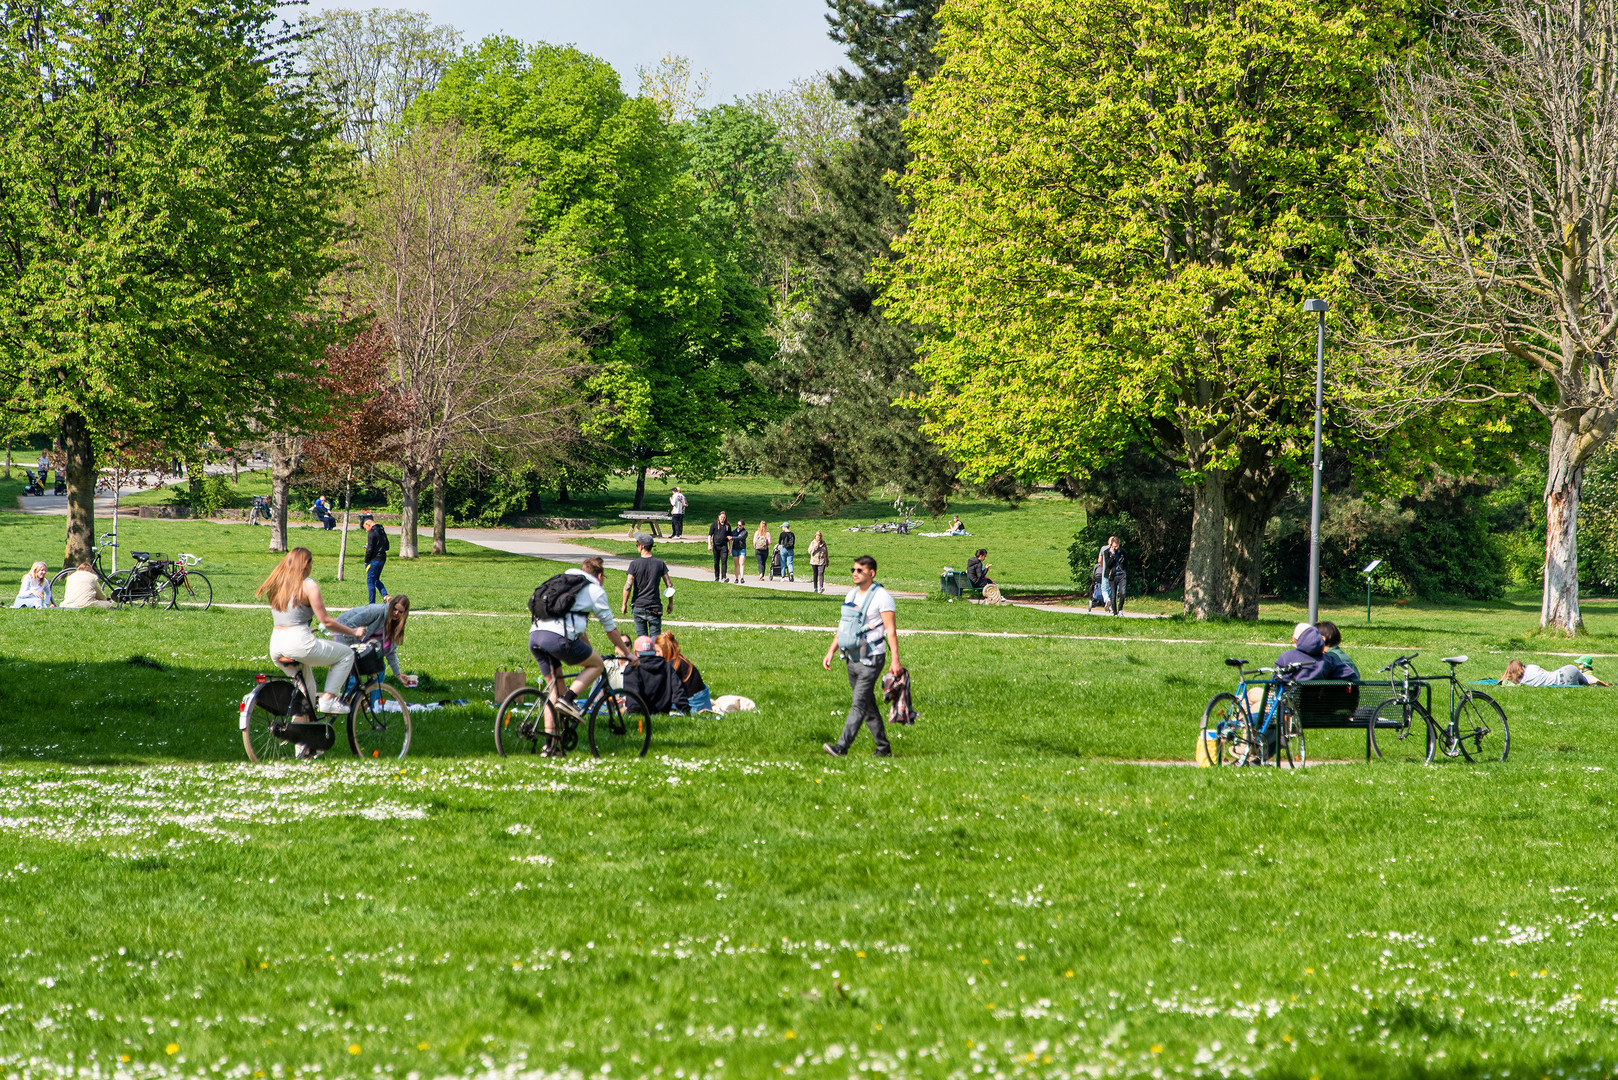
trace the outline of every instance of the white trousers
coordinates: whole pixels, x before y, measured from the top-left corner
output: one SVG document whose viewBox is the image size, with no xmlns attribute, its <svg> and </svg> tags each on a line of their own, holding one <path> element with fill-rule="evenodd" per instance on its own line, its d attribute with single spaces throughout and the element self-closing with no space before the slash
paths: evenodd
<svg viewBox="0 0 1618 1080">
<path fill-rule="evenodd" d="M 313 667 L 330 665 L 325 682 L 325 692 L 336 696 L 341 694 L 354 662 L 354 654 L 351 648 L 333 641 L 319 639 L 306 627 L 276 627 L 272 633 L 269 654 L 272 661 L 283 657 L 302 662 L 304 684 L 312 697 L 314 693 Z"/>
</svg>

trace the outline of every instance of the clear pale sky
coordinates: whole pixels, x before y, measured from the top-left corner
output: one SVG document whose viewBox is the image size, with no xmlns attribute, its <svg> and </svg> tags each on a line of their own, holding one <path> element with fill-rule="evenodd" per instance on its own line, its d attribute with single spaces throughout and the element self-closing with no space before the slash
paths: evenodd
<svg viewBox="0 0 1618 1080">
<path fill-rule="evenodd" d="M 827 37 L 825 0 L 456 0 L 393 0 L 398 6 L 428 12 L 437 22 L 455 25 L 468 44 L 493 33 L 505 33 L 525 41 L 573 44 L 612 63 L 628 93 L 637 90 L 636 66 L 650 66 L 669 51 L 690 57 L 695 68 L 710 71 L 710 103 L 726 102 L 739 95 L 785 87 L 792 79 L 839 67 L 845 59 L 839 47 Z M 338 6 L 359 8 L 365 4 L 351 0 Z"/>
</svg>

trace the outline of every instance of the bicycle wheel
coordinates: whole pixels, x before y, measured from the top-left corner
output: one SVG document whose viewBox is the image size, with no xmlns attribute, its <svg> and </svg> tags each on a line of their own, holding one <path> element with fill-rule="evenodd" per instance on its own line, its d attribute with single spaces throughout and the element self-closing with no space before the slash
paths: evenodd
<svg viewBox="0 0 1618 1080">
<path fill-rule="evenodd" d="M 116 604 L 128 604 L 132 602 L 129 596 L 129 580 L 131 575 L 129 571 L 121 571 L 108 575 L 105 580 L 106 586 L 105 590 L 109 599 Z"/>
<path fill-rule="evenodd" d="M 536 752 L 542 744 L 544 734 L 545 688 L 526 686 L 514 689 L 498 707 L 495 722 L 495 740 L 498 753 L 503 757 L 513 753 Z"/>
<path fill-rule="evenodd" d="M 1290 707 L 1283 706 L 1277 717 L 1277 743 L 1275 764 L 1280 767 L 1284 759 L 1287 767 L 1297 769 L 1306 765 L 1304 733 L 1298 717 Z"/>
<path fill-rule="evenodd" d="M 242 740 L 249 761 L 256 763 L 292 760 L 297 749 L 295 744 L 277 737 L 271 729 L 286 724 L 295 692 L 293 684 L 288 680 L 272 679 L 258 685 L 241 706 L 239 721 Z"/>
<path fill-rule="evenodd" d="M 1368 734 L 1372 748 L 1378 758 L 1383 756 L 1375 735 L 1378 723 L 1389 722 L 1397 725 L 1397 738 L 1401 741 L 1413 734 L 1419 725 L 1425 730 L 1426 742 L 1424 762 L 1431 763 L 1437 746 L 1437 728 L 1427 710 L 1417 702 L 1412 701 L 1407 703 L 1397 698 L 1389 698 L 1376 709 Z"/>
<path fill-rule="evenodd" d="M 1233 763 L 1230 748 L 1232 739 L 1246 723 L 1246 711 L 1234 694 L 1224 692 L 1214 696 L 1205 708 L 1202 720 L 1201 743 L 1198 752 L 1199 765 L 1205 759 L 1210 766 L 1219 766 Z"/>
<path fill-rule="evenodd" d="M 210 608 L 213 594 L 210 581 L 201 572 L 187 570 L 183 575 L 171 578 L 166 587 L 167 601 L 167 608 L 172 610 L 181 605 L 189 607 L 199 607 L 205 611 Z"/>
<path fill-rule="evenodd" d="M 52 597 L 60 604 L 62 585 L 69 576 L 76 571 L 76 567 L 69 567 L 61 570 L 50 579 L 50 588 Z"/>
<path fill-rule="evenodd" d="M 652 730 L 652 714 L 644 699 L 634 690 L 610 690 L 596 697 L 588 712 L 588 734 L 591 751 L 595 757 L 632 755 L 638 758 L 645 756 L 649 748 Z"/>
<path fill-rule="evenodd" d="M 347 720 L 349 745 L 355 756 L 370 760 L 396 760 L 404 758 L 408 753 L 413 735 L 408 705 L 395 687 L 384 682 L 357 691 L 350 705 Z M 399 711 L 393 711 L 384 707 L 391 700 Z"/>
<path fill-rule="evenodd" d="M 1506 715 L 1502 707 L 1493 699 L 1482 692 L 1465 691 L 1458 701 L 1454 727 L 1454 746 L 1468 761 L 1491 760 L 1506 761 L 1510 748 L 1510 738 Z M 1498 758 L 1493 751 L 1498 742 L 1499 748 Z"/>
</svg>

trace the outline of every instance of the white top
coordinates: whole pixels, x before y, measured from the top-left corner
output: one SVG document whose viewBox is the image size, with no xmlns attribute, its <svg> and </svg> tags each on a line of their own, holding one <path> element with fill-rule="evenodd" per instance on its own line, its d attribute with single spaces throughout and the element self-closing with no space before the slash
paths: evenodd
<svg viewBox="0 0 1618 1080">
<path fill-rule="evenodd" d="M 104 599 L 99 588 L 99 579 L 93 571 L 77 570 L 65 580 L 64 597 L 60 606 L 66 609 L 74 609 L 87 607 L 95 601 Z"/>
<path fill-rule="evenodd" d="M 683 493 L 677 491 L 670 496 L 671 507 L 672 514 L 684 514 L 687 506 L 687 500 Z"/>
<path fill-rule="evenodd" d="M 1574 665 L 1567 665 L 1554 671 L 1547 671 L 1538 665 L 1527 664 L 1519 685 L 1535 687 L 1589 685 L 1595 680 L 1593 674 L 1587 676 Z"/>
<path fill-rule="evenodd" d="M 884 623 L 881 616 L 883 612 L 896 612 L 896 602 L 891 593 L 878 583 L 870 586 L 877 594 L 873 597 L 869 597 L 857 588 L 851 588 L 845 597 L 844 608 L 857 612 L 862 605 L 866 605 L 865 639 L 873 658 L 885 654 L 887 649 Z"/>
<path fill-rule="evenodd" d="M 565 573 L 586 577 L 588 584 L 575 597 L 571 611 L 559 619 L 532 619 L 531 630 L 546 630 L 572 640 L 576 639 L 586 628 L 589 616 L 593 612 L 605 630 L 616 630 L 616 624 L 607 595 L 601 584 L 579 567 L 570 567 Z"/>
</svg>

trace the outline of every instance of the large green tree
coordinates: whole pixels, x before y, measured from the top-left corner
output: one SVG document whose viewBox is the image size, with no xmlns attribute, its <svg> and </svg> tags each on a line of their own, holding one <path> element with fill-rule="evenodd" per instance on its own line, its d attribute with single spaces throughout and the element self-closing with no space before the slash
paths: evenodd
<svg viewBox="0 0 1618 1080">
<path fill-rule="evenodd" d="M 0 8 L 0 236 L 0 388 L 7 406 L 59 431 L 67 459 L 69 514 L 67 562 L 87 558 L 93 538 L 97 442 L 152 438 L 187 453 L 211 430 L 223 438 L 239 429 L 261 402 L 305 393 L 303 376 L 329 339 L 313 305 L 318 284 L 330 270 L 339 167 L 323 117 L 302 92 L 285 54 L 276 4 L 265 0 L 36 0 Z"/>
<path fill-rule="evenodd" d="M 597 371 L 586 387 L 597 408 L 587 431 L 615 452 L 618 463 L 643 477 L 653 463 L 690 477 L 712 474 L 725 433 L 747 422 L 762 402 L 746 365 L 760 359 L 767 347 L 746 307 L 763 308 L 730 274 L 703 218 L 703 188 L 692 173 L 683 125 L 668 122 L 656 100 L 626 96 L 609 64 L 574 49 L 496 37 L 466 52 L 417 107 L 424 118 L 457 119 L 477 129 L 504 167 L 528 180 L 532 188 L 531 234 L 536 245 L 572 265 L 590 283 L 594 323 L 587 336 Z"/>
<path fill-rule="evenodd" d="M 956 465 L 923 436 L 918 416 L 893 402 L 926 388 L 913 371 L 915 356 L 912 328 L 886 315 L 877 304 L 882 290 L 869 279 L 872 266 L 889 255 L 891 240 L 906 228 L 907 214 L 889 180 L 906 169 L 910 158 L 901 124 L 910 100 L 909 80 L 930 78 L 934 70 L 935 15 L 942 0 L 829 0 L 832 37 L 847 46 L 851 67 L 831 76 L 833 94 L 857 113 L 854 138 L 834 143 L 835 153 L 812 161 L 808 182 L 794 184 L 786 204 L 763 224 L 775 276 L 790 283 L 781 312 L 780 353 L 763 373 L 779 399 L 793 411 L 756 442 L 754 450 L 771 474 L 819 493 L 827 511 L 890 483 L 939 510 L 954 488 Z"/>
<path fill-rule="evenodd" d="M 941 71 L 917 93 L 907 129 L 916 158 L 902 182 L 914 210 L 892 291 L 894 313 L 929 328 L 922 371 L 932 385 L 924 404 L 931 434 L 976 477 L 1008 470 L 1033 481 L 1082 472 L 1137 442 L 1177 467 L 1193 486 L 1194 515 L 1185 578 L 1186 608 L 1195 615 L 1256 617 L 1264 525 L 1308 448 L 1313 376 L 1312 324 L 1299 307 L 1306 296 L 1342 296 L 1353 183 L 1379 120 L 1375 76 L 1410 34 L 1404 1 L 1141 0 L 1124 8 L 1107 0 L 952 0 L 942 13 Z"/>
</svg>

